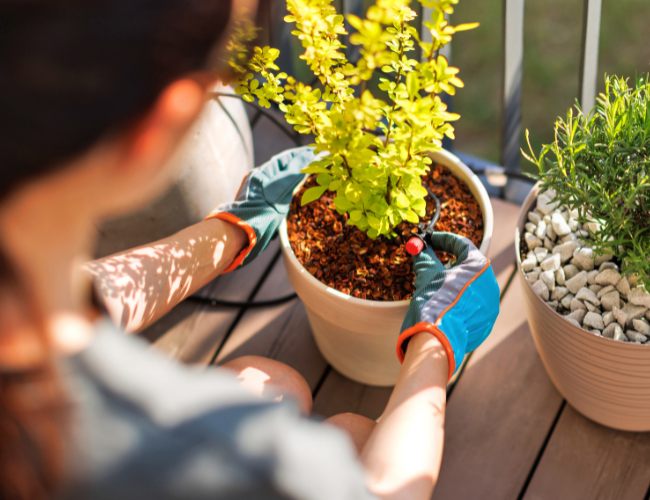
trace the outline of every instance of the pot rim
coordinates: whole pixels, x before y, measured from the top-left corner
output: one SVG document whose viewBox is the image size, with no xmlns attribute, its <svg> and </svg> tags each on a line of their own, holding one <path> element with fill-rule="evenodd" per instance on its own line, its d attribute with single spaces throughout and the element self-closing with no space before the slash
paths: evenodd
<svg viewBox="0 0 650 500">
<path fill-rule="evenodd" d="M 295 255 L 289 243 L 285 216 L 278 230 L 282 249 L 285 250 L 291 262 L 303 271 L 308 281 L 319 290 L 333 295 L 338 298 L 360 306 L 365 306 L 402 309 L 410 304 L 410 300 L 390 301 L 378 301 L 366 299 L 362 299 L 348 295 L 326 285 L 306 271 Z M 488 213 L 482 213 L 484 225 L 484 235 L 479 250 L 487 252 L 492 237 L 494 220 L 489 196 L 478 176 L 457 157 L 446 150 L 442 149 L 438 151 L 429 153 L 433 155 L 440 155 L 460 169 L 476 187 L 479 197 L 472 193 L 479 203 L 488 208 Z M 306 178 L 294 189 L 294 194 L 300 189 L 306 180 Z"/>
<path fill-rule="evenodd" d="M 568 321 L 559 313 L 550 308 L 537 293 L 535 293 L 521 266 L 521 255 L 520 251 L 521 237 L 520 229 L 527 219 L 528 212 L 532 209 L 532 205 L 541 189 L 541 182 L 537 182 L 531 190 L 521 206 L 515 229 L 515 243 L 516 263 L 518 271 L 523 277 L 526 284 L 534 295 L 534 299 L 545 307 L 550 312 L 560 317 L 568 327 L 568 331 L 575 335 L 579 335 L 590 341 L 601 342 L 607 342 L 602 345 L 624 349 L 648 349 L 650 347 L 643 344 L 636 344 L 628 342 L 622 342 L 612 339 L 595 335 L 581 327 L 579 328 Z"/>
</svg>

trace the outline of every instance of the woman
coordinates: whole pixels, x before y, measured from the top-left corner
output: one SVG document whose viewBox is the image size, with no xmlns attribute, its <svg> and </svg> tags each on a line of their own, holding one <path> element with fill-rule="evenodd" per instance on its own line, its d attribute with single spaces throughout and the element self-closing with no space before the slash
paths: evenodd
<svg viewBox="0 0 650 500">
<path fill-rule="evenodd" d="M 96 220 L 135 208 L 159 194 L 171 181 L 165 163 L 203 106 L 205 90 L 215 82 L 214 74 L 202 69 L 208 56 L 220 45 L 233 9 L 223 0 L 1 0 L 0 5 L 0 109 L 2 165 L 0 187 L 0 491 L 5 499 L 76 498 L 212 498 L 303 498 L 308 499 L 429 498 L 441 464 L 446 380 L 470 347 L 476 347 L 490 331 L 455 324 L 456 333 L 429 314 L 443 304 L 449 312 L 476 277 L 452 281 L 463 286 L 451 299 L 436 299 L 432 294 L 451 283 L 429 248 L 415 261 L 419 290 L 398 345 L 404 368 L 380 424 L 355 416 L 337 416 L 333 422 L 350 433 L 362 455 L 357 456 L 350 440 L 333 426 L 314 423 L 299 414 L 310 410 L 311 395 L 299 375 L 278 363 L 257 358 L 234 360 L 228 370 L 196 371 L 173 365 L 117 331 L 92 302 L 90 277 L 84 269 L 93 247 Z M 252 260 L 269 240 L 300 169 L 312 159 L 310 150 L 297 150 L 272 160 L 248 179 L 236 203 L 218 207 L 208 219 L 166 240 L 89 265 L 110 311 L 130 330 L 142 328 L 217 275 Z M 465 304 L 463 312 L 491 326 L 498 310 L 498 288 L 488 322 Z M 275 388 L 273 396 L 262 395 L 255 376 L 263 372 Z M 470 277 L 473 249 L 464 243 L 464 274 Z M 261 207 L 259 192 L 278 195 Z M 273 402 L 276 395 L 292 397 L 295 402 Z M 155 273 L 169 278 L 147 283 Z"/>
</svg>

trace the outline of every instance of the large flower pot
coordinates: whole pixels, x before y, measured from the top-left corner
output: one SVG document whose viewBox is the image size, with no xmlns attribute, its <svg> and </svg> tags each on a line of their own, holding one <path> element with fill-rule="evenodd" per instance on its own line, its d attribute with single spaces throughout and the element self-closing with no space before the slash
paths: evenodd
<svg viewBox="0 0 650 500">
<path fill-rule="evenodd" d="M 285 221 L 280 227 L 280 236 L 284 261 L 288 276 L 296 292 L 304 302 L 316 342 L 322 354 L 335 369 L 347 377 L 361 383 L 377 386 L 392 386 L 396 382 L 400 366 L 396 353 L 396 344 L 402 323 L 409 306 L 409 301 L 374 301 L 355 298 L 327 286 L 314 277 L 302 266 L 291 249 Z M 450 169 L 457 178 L 465 182 L 480 205 L 484 222 L 484 235 L 480 249 L 485 255 L 489 246 L 493 230 L 493 212 L 487 192 L 475 174 L 455 156 L 447 151 L 430 154 L 433 161 Z"/>
<path fill-rule="evenodd" d="M 532 335 L 541 358 L 556 388 L 575 409 L 587 417 L 605 426 L 628 431 L 650 431 L 650 347 L 617 341 L 593 334 L 572 324 L 550 308 L 534 291 L 525 276 L 521 266 L 520 239 L 529 211 L 534 208 L 540 188 L 536 185 L 524 202 L 517 224 L 515 239 L 519 279 L 522 283 L 524 302 Z"/>
</svg>

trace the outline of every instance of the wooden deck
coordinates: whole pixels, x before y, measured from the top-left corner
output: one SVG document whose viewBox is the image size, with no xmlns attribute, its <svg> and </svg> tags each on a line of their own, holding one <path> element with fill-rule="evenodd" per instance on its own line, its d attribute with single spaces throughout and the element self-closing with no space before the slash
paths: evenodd
<svg viewBox="0 0 650 500">
<path fill-rule="evenodd" d="M 514 229 L 519 207 L 494 198 L 495 228 L 490 254 L 501 290 L 501 312 L 490 338 L 467 359 L 463 372 L 449 385 L 444 456 L 440 478 L 433 496 L 434 500 L 542 500 L 614 499 L 650 500 L 650 433 L 619 432 L 591 422 L 572 409 L 553 386 L 536 351 L 526 319 L 519 282 L 515 277 Z M 252 354 L 273 358 L 294 367 L 305 377 L 313 392 L 315 414 L 326 417 L 343 412 L 353 412 L 375 419 L 380 417 L 392 389 L 366 386 L 347 379 L 331 368 L 317 350 L 302 302 L 296 299 L 277 307 L 207 309 L 196 304 L 182 303 L 169 314 L 140 334 L 174 358 L 187 363 L 207 364 L 214 358 L 217 365 L 235 357 Z M 272 299 L 292 292 L 280 254 L 278 242 L 274 241 L 266 251 L 249 266 L 220 277 L 201 291 L 201 295 L 234 301 Z M 264 134 L 263 139 L 272 143 L 275 139 Z"/>
</svg>

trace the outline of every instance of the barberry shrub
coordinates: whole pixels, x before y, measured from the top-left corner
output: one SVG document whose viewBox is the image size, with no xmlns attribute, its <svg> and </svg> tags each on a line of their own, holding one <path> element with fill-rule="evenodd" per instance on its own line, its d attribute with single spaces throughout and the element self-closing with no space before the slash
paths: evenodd
<svg viewBox="0 0 650 500">
<path fill-rule="evenodd" d="M 460 116 L 449 111 L 438 95 L 443 92 L 453 95 L 464 84 L 457 76 L 458 71 L 439 53 L 455 32 L 475 28 L 477 23 L 450 26 L 447 20 L 458 0 L 417 0 L 431 11 L 431 18 L 422 22 L 431 34 L 432 42 L 423 42 L 411 22 L 417 17 L 408 0 L 378 0 L 368 9 L 365 20 L 351 14 L 346 18 L 355 31 L 349 37 L 349 43 L 359 46 L 360 59 L 355 62 L 348 61 L 340 37 L 347 34 L 343 16 L 337 13 L 330 0 L 287 0 L 288 15 L 285 21 L 296 25 L 292 32 L 301 42 L 305 52 L 300 56 L 322 84 L 316 89 L 280 72 L 275 62 L 279 54 L 278 49 L 255 47 L 250 60 L 244 64 L 243 43 L 251 40 L 250 27 L 239 26 L 229 47 L 233 68 L 243 75 L 233 82 L 236 93 L 248 102 L 256 101 L 265 108 L 276 102 L 289 123 L 300 133 L 314 135 L 316 152 L 325 154 L 304 169 L 305 173 L 316 175 L 318 185 L 305 191 L 301 203 L 306 204 L 319 198 L 328 190 L 335 193 L 334 200 L 337 211 L 349 214 L 347 223 L 357 227 L 373 239 L 379 235 L 394 236 L 394 228 L 403 221 L 417 223 L 425 213 L 427 192 L 420 181 L 431 163 L 428 152 L 441 150 L 443 136 L 454 138 L 454 128 L 450 123 Z M 387 100 L 377 98 L 364 86 L 377 70 L 383 73 L 379 87 L 388 96 Z M 408 57 L 418 45 L 423 56 L 420 61 Z"/>
<path fill-rule="evenodd" d="M 636 79 L 632 88 L 625 78 L 605 76 L 605 92 L 600 94 L 592 111 L 586 117 L 576 102 L 575 111 L 569 109 L 565 120 L 558 118 L 555 124 L 555 141 L 542 147 L 539 156 L 535 156 L 529 143 L 530 155 L 524 154 L 527 159 L 538 166 L 542 190 L 553 189 L 556 194 L 555 200 L 562 206 L 579 210 L 579 222 L 586 224 L 589 242 L 597 255 L 614 254 L 622 265 L 624 275 L 636 276 L 650 291 L 650 84 L 648 77 Z"/>
</svg>

